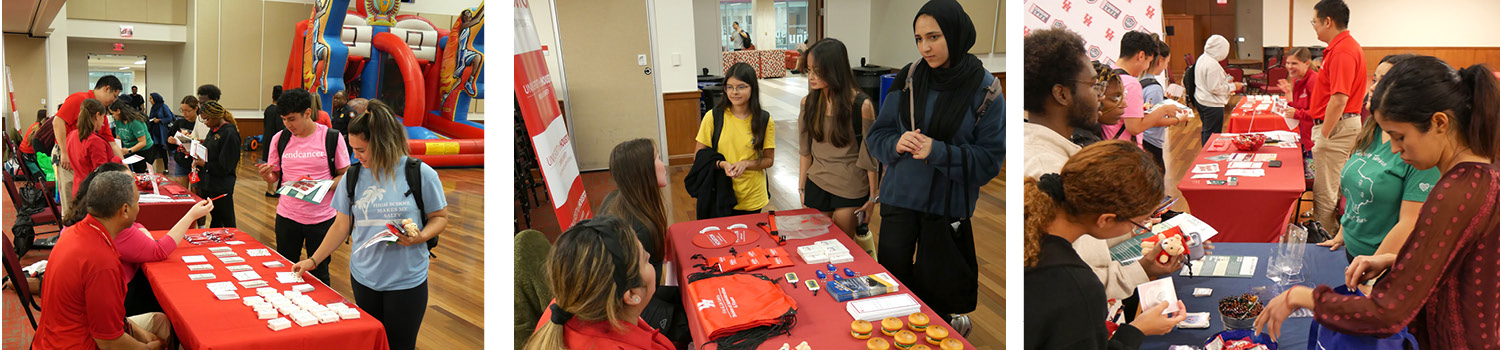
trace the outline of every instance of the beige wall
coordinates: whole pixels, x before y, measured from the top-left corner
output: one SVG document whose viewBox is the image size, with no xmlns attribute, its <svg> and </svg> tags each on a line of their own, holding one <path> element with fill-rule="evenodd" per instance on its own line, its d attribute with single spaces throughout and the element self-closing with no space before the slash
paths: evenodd
<svg viewBox="0 0 1500 350">
<path fill-rule="evenodd" d="M 10 68 L 11 80 L 15 89 L 14 94 L 17 109 L 20 113 L 20 120 L 23 128 L 34 122 L 35 110 L 46 108 L 40 101 L 47 98 L 48 83 L 46 75 L 48 68 L 47 52 L 44 38 L 31 38 L 25 35 L 15 34 L 4 34 L 5 64 Z M 9 112 L 11 108 L 9 103 L 4 103 L 4 111 Z M 7 127 L 13 127 L 14 123 L 6 122 Z M 7 120 L 11 114 L 5 113 Z M 54 105 L 58 102 L 48 101 Z"/>
<path fill-rule="evenodd" d="M 1500 22 L 1495 22 L 1493 14 L 1500 13 L 1500 1 L 1486 0 L 1444 0 L 1440 6 L 1427 5 L 1414 0 L 1362 0 L 1348 2 L 1351 14 L 1349 29 L 1362 47 L 1500 47 L 1500 37 L 1492 34 L 1500 30 Z M 1292 46 L 1327 46 L 1318 40 L 1309 23 L 1314 16 L 1315 0 L 1263 0 L 1263 22 L 1264 46 L 1288 46 L 1288 9 L 1294 10 L 1291 22 Z M 1392 25 L 1393 19 L 1402 19 L 1400 25 Z"/>
<path fill-rule="evenodd" d="M 659 119 L 656 104 L 662 97 L 656 95 L 652 77 L 643 74 L 644 67 L 637 66 L 637 54 L 651 55 L 646 0 L 627 0 L 623 1 L 595 2 L 562 1 L 555 3 L 560 38 L 558 47 L 565 67 L 570 109 L 566 115 L 572 119 L 573 132 L 580 169 L 587 170 L 608 168 L 609 153 L 617 143 L 638 138 L 660 139 Z"/>
<path fill-rule="evenodd" d="M 182 25 L 186 23 L 188 4 L 188 0 L 68 0 L 67 5 L 67 18 L 74 19 L 81 19 Z M 249 4 L 251 1 L 240 0 Z"/>
<path fill-rule="evenodd" d="M 141 96 L 149 98 L 149 93 L 154 92 L 161 93 L 166 100 L 173 102 L 179 101 L 181 97 L 192 93 L 195 86 L 181 86 L 177 77 L 183 73 L 179 63 L 180 53 L 183 49 L 183 43 L 150 43 L 144 42 L 127 44 L 125 51 L 117 52 L 112 50 L 112 42 L 88 39 L 70 39 L 67 59 L 68 73 L 68 92 L 78 92 L 92 89 L 88 80 L 88 64 L 87 59 L 89 54 L 139 55 L 146 56 L 147 63 L 145 71 L 135 71 L 137 85 L 141 86 Z M 125 87 L 124 93 L 129 93 L 129 87 Z M 51 102 L 54 107 L 60 101 Z"/>
</svg>

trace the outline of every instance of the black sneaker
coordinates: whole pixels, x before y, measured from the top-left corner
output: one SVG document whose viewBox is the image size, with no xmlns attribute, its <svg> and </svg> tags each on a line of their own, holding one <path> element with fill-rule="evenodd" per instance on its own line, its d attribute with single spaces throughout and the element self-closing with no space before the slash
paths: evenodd
<svg viewBox="0 0 1500 350">
<path fill-rule="evenodd" d="M 280 194 L 268 192 L 265 192 L 264 195 L 265 197 L 272 198 L 279 198 Z"/>
</svg>

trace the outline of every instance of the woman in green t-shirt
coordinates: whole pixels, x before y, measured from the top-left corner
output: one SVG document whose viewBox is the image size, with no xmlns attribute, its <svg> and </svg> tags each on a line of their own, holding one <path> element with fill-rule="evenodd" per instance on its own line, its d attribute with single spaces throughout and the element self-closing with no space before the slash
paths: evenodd
<svg viewBox="0 0 1500 350">
<path fill-rule="evenodd" d="M 112 130 L 117 139 L 121 142 L 121 147 L 125 152 L 124 158 L 128 158 L 132 155 L 139 155 L 147 158 L 129 165 L 132 171 L 138 173 L 143 173 L 147 171 L 146 167 L 153 161 L 148 153 L 142 151 L 149 149 L 154 143 L 149 133 L 145 116 L 122 100 L 118 99 L 108 107 L 108 111 L 113 121 Z"/>
<path fill-rule="evenodd" d="M 1340 190 L 1346 202 L 1345 214 L 1340 219 L 1341 232 L 1331 240 L 1318 244 L 1335 249 L 1344 245 L 1347 257 L 1351 262 L 1354 257 L 1398 252 L 1414 226 L 1422 205 L 1440 174 L 1436 169 L 1418 170 L 1401 159 L 1400 155 L 1392 152 L 1390 136 L 1384 132 L 1377 123 L 1369 122 L 1364 125 L 1350 158 L 1341 174 Z M 1405 54 L 1386 56 L 1378 65 L 1373 78 L 1376 82 L 1397 63 L 1414 55 Z"/>
</svg>

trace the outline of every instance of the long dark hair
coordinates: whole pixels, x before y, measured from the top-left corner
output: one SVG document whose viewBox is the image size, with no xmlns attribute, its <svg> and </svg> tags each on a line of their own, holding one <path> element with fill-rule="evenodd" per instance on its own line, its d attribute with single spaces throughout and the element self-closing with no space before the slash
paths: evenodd
<svg viewBox="0 0 1500 350">
<path fill-rule="evenodd" d="M 1432 56 L 1418 56 L 1398 62 L 1382 79 L 1374 89 L 1370 103 L 1371 110 L 1384 119 L 1412 124 L 1425 133 L 1431 128 L 1432 118 L 1435 113 L 1442 112 L 1450 114 L 1454 122 L 1451 128 L 1458 136 L 1460 142 L 1481 157 L 1493 159 L 1500 155 L 1500 85 L 1493 73 L 1486 65 L 1474 65 L 1458 71 L 1443 61 Z"/>
<path fill-rule="evenodd" d="M 667 223 L 663 197 L 658 187 L 654 163 L 656 149 L 650 139 L 641 138 L 624 142 L 616 146 L 611 153 L 609 164 L 611 176 L 619 190 L 619 197 L 601 210 L 601 214 L 636 220 L 644 223 L 652 229 L 653 246 L 647 247 L 656 259 L 662 259 L 664 252 L 664 246 Z"/>
<path fill-rule="evenodd" d="M 89 187 L 95 178 L 100 174 L 111 172 L 122 171 L 127 172 L 131 170 L 123 163 L 107 162 L 97 167 L 80 183 L 71 203 L 73 203 L 70 207 L 68 212 L 64 214 L 63 225 L 67 226 L 71 226 L 83 220 L 88 214 L 87 204 L 85 200 Z"/>
<path fill-rule="evenodd" d="M 728 80 L 732 78 L 744 82 L 750 86 L 751 90 L 748 102 L 748 107 L 750 115 L 753 143 L 753 148 L 758 151 L 764 149 L 766 129 L 769 123 L 769 116 L 764 114 L 759 98 L 760 92 L 756 70 L 748 63 L 741 62 L 733 65 L 725 72 L 725 78 L 723 82 L 727 92 Z M 715 108 L 719 113 L 731 109 L 732 103 L 726 95 Z"/>
<path fill-rule="evenodd" d="M 131 106 L 122 99 L 117 99 L 107 107 L 110 112 L 120 112 L 120 118 L 119 122 L 124 123 L 134 122 L 136 121 L 145 122 L 146 118 L 142 113 Z"/>
<path fill-rule="evenodd" d="M 848 53 L 845 45 L 837 39 L 825 38 L 813 44 L 807 51 L 806 57 L 798 62 L 798 69 L 815 75 L 827 85 L 825 89 L 811 89 L 801 108 L 801 134 L 817 142 L 829 142 L 836 147 L 848 147 L 855 139 L 854 130 L 846 126 L 851 125 L 851 118 L 862 118 L 858 112 L 861 106 L 853 106 L 853 100 L 858 90 L 848 59 Z M 813 60 L 818 61 L 817 66 L 814 70 L 809 63 Z M 832 123 L 827 123 L 827 118 L 831 118 Z"/>
</svg>

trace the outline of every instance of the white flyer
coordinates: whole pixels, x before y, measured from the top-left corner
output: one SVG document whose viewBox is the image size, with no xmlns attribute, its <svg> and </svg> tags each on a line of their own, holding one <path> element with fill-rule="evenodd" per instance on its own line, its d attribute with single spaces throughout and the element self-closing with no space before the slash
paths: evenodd
<svg viewBox="0 0 1500 350">
<path fill-rule="evenodd" d="M 243 271 L 239 272 L 235 272 L 232 274 L 237 280 L 242 281 L 254 280 L 262 278 L 254 271 Z"/>
<path fill-rule="evenodd" d="M 1207 173 L 1217 173 L 1219 170 L 1219 165 L 1216 163 L 1210 163 L 1206 164 L 1196 164 L 1193 169 L 1192 172 L 1196 174 Z"/>
<path fill-rule="evenodd" d="M 185 256 L 182 256 L 182 260 L 186 263 L 201 263 L 207 261 L 206 257 L 202 255 L 189 255 Z"/>
<path fill-rule="evenodd" d="M 1142 284 L 1138 286 L 1138 293 L 1141 309 L 1148 309 L 1162 303 L 1169 303 L 1162 315 L 1166 315 L 1178 311 L 1176 303 L 1178 300 L 1172 278 L 1166 277 Z"/>
</svg>

